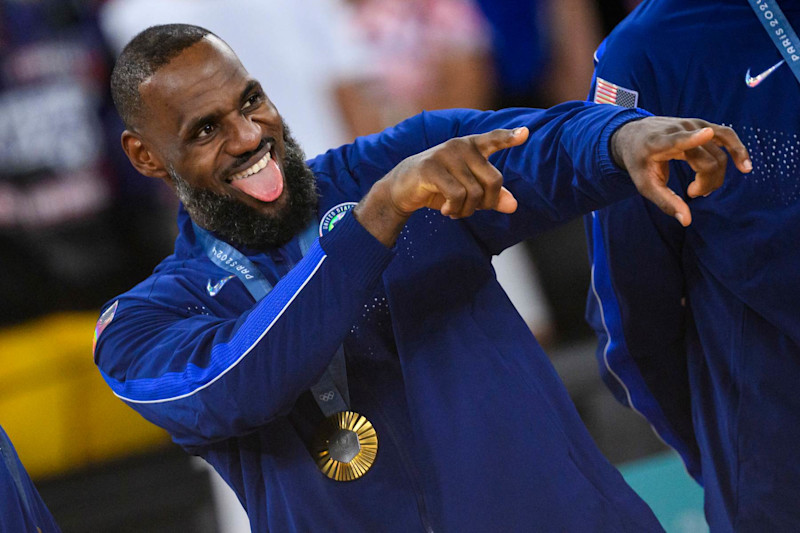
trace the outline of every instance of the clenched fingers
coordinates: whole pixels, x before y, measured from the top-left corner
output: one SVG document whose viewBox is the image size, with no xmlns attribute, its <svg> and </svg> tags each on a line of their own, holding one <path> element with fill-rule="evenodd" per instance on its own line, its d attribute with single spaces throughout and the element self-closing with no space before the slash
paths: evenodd
<svg viewBox="0 0 800 533">
<path fill-rule="evenodd" d="M 722 186 L 727 166 L 727 154 L 714 143 L 710 142 L 685 152 L 685 160 L 695 172 L 695 178 L 689 186 L 686 193 L 691 197 L 705 196 Z"/>
<path fill-rule="evenodd" d="M 450 176 L 460 182 L 464 191 L 449 190 L 446 194 L 454 194 L 452 201 L 446 200 L 441 210 L 442 214 L 455 218 L 461 218 L 469 216 L 479 209 L 492 209 L 507 213 L 516 211 L 517 203 L 512 194 L 502 186 L 503 176 L 488 160 L 488 156 L 496 151 L 522 144 L 528 138 L 528 129 L 523 127 L 512 130 L 500 129 L 481 134 L 450 140 L 439 155 Z"/>
<path fill-rule="evenodd" d="M 695 180 L 688 186 L 687 193 L 690 197 L 706 196 L 722 186 L 727 166 L 729 153 L 734 163 L 741 172 L 746 173 L 752 171 L 752 164 L 747 150 L 735 132 L 729 127 L 702 122 L 708 126 L 694 132 L 690 132 L 672 147 L 679 150 L 683 149 L 683 155 L 676 155 L 674 159 L 684 159 L 696 173 Z M 696 144 L 706 139 L 709 140 L 701 145 Z"/>
</svg>

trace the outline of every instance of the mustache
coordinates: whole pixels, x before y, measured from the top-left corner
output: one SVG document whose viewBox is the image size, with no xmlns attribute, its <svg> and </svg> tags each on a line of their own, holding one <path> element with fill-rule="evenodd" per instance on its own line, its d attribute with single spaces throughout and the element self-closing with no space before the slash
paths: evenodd
<svg viewBox="0 0 800 533">
<path fill-rule="evenodd" d="M 254 156 L 262 150 L 268 143 L 275 147 L 276 141 L 274 137 L 269 136 L 262 138 L 258 146 L 253 150 L 242 154 L 238 156 L 225 172 L 225 175 L 233 174 L 233 170 L 245 164 Z"/>
</svg>

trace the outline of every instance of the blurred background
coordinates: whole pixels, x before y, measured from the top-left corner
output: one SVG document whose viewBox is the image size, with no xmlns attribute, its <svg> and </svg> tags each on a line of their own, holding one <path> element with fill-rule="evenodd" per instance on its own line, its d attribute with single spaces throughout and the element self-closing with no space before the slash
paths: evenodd
<svg viewBox="0 0 800 533">
<path fill-rule="evenodd" d="M 111 394 L 92 362 L 92 333 L 101 304 L 145 278 L 160 259 L 172 252 L 177 203 L 165 186 L 135 173 L 118 145 L 122 126 L 111 102 L 108 81 L 113 59 L 132 36 L 154 23 L 183 22 L 206 26 L 230 44 L 249 71 L 261 82 L 309 156 L 393 124 L 424 109 L 459 107 L 490 109 L 513 106 L 543 107 L 588 96 L 594 50 L 603 38 L 638 2 L 628 0 L 159 0 L 0 0 L 0 347 L 0 420 L 49 508 L 65 532 L 138 531 L 249 532 L 234 494 L 199 460 L 190 457 Z M 582 317 L 590 276 L 582 223 L 580 219 L 504 252 L 494 263 L 502 284 L 549 354 L 598 446 L 651 504 L 668 531 L 705 531 L 701 492 L 643 419 L 617 404 L 599 380 L 593 335 Z"/>
</svg>

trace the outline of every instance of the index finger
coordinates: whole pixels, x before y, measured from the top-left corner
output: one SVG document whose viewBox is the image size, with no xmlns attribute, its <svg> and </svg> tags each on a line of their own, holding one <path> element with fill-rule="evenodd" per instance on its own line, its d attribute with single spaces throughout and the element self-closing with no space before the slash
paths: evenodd
<svg viewBox="0 0 800 533">
<path fill-rule="evenodd" d="M 747 148 L 743 144 L 734 130 L 729 127 L 712 124 L 710 126 L 714 132 L 714 138 L 711 140 L 716 144 L 725 148 L 730 155 L 736 166 L 741 172 L 746 173 L 750 172 L 753 168 Z"/>
<path fill-rule="evenodd" d="M 472 140 L 480 153 L 485 158 L 498 151 L 507 148 L 520 145 L 528 139 L 529 131 L 527 127 L 519 127 L 513 130 L 507 129 L 496 129 L 485 133 L 474 135 Z"/>
<path fill-rule="evenodd" d="M 651 146 L 654 161 L 667 161 L 673 159 L 685 159 L 685 152 L 691 150 L 708 142 L 713 139 L 713 131 L 709 126 L 694 130 L 687 130 L 677 131 L 670 133 L 657 135 L 651 142 Z"/>
</svg>

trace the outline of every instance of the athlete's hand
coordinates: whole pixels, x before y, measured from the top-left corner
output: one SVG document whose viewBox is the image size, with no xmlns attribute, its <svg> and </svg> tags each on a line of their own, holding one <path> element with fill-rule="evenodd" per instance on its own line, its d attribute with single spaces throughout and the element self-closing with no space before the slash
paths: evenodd
<svg viewBox="0 0 800 533">
<path fill-rule="evenodd" d="M 672 191 L 667 185 L 669 174 L 668 161 L 674 159 L 686 161 L 695 172 L 695 179 L 689 186 L 687 192 L 691 198 L 708 195 L 722 185 L 729 156 L 721 148 L 725 148 L 739 170 L 744 173 L 751 172 L 752 166 L 748 152 L 736 134 L 731 128 L 707 122 L 700 119 L 687 119 L 664 117 L 649 117 L 624 124 L 612 137 L 612 151 L 615 161 L 628 172 L 641 195 L 653 202 L 665 213 L 676 218 L 685 227 L 691 223 L 691 212 L 686 202 Z"/>
<path fill-rule="evenodd" d="M 517 207 L 517 201 L 509 191 L 502 186 L 503 179 L 501 173 L 488 161 L 488 157 L 496 151 L 522 144 L 528 139 L 528 128 L 522 127 L 513 130 L 499 129 L 481 134 L 454 138 L 404 160 L 373 186 L 368 194 L 356 208 L 354 213 L 364 227 L 385 244 L 391 245 L 405 222 L 414 211 L 426 207 L 438 210 L 444 215 L 455 219 L 467 217 L 480 209 L 491 209 L 505 213 L 513 213 Z"/>
<path fill-rule="evenodd" d="M 498 129 L 486 133 L 455 138 L 404 160 L 387 175 L 386 179 L 391 181 L 390 196 L 393 208 L 399 213 L 406 216 L 423 207 L 432 208 L 451 218 L 461 218 L 470 216 L 478 209 L 494 209 L 508 214 L 516 211 L 517 203 L 512 194 L 502 186 L 502 174 L 488 162 L 488 157 L 496 151 L 522 144 L 528 137 L 528 128 L 519 128 L 514 130 Z"/>
</svg>

